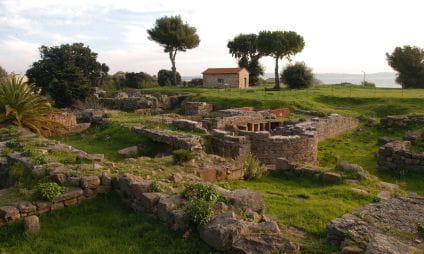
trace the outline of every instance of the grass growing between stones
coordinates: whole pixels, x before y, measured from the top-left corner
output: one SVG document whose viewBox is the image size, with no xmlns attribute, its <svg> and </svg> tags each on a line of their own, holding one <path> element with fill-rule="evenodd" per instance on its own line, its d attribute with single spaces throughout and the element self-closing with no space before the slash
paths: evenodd
<svg viewBox="0 0 424 254">
<path fill-rule="evenodd" d="M 85 253 L 118 253 L 209 253 L 213 252 L 202 242 L 196 238 L 183 239 L 181 235 L 170 230 L 166 226 L 144 216 L 133 212 L 122 203 L 116 195 L 100 197 L 75 207 L 66 208 L 40 217 L 41 230 L 38 234 L 30 235 L 24 234 L 22 222 L 0 229 L 0 253 L 15 254 L 28 253 L 39 254 L 50 253 L 60 254 Z"/>
</svg>

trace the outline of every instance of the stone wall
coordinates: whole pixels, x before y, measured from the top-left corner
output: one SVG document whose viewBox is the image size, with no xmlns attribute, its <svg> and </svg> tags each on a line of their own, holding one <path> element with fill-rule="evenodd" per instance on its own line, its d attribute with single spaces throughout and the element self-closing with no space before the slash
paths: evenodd
<svg viewBox="0 0 424 254">
<path fill-rule="evenodd" d="M 409 116 L 402 115 L 398 116 L 388 116 L 380 119 L 380 125 L 385 128 L 398 127 L 402 127 L 411 124 L 424 123 L 424 115 L 411 115 Z"/>
<path fill-rule="evenodd" d="M 185 115 L 206 115 L 211 112 L 212 112 L 213 108 L 213 105 L 205 102 L 187 102 L 182 105 L 182 110 Z"/>
<path fill-rule="evenodd" d="M 194 121 L 185 119 L 178 119 L 173 121 L 172 120 L 172 125 L 178 129 L 191 131 L 203 133 L 207 133 L 207 131 L 204 127 L 203 129 L 201 122 Z"/>
<path fill-rule="evenodd" d="M 168 109 L 180 104 L 183 99 L 188 96 L 183 94 L 179 95 L 153 94 L 144 94 L 137 97 L 128 97 L 106 98 L 100 98 L 99 103 L 104 107 L 109 109 L 113 109 L 129 111 L 133 111 L 137 109 L 143 109 L 147 108 L 154 109 Z"/>
<path fill-rule="evenodd" d="M 70 187 L 67 191 L 57 198 L 50 202 L 51 201 L 40 200 L 31 202 L 29 201 L 21 201 L 16 204 L 17 205 L 0 207 L 0 227 L 25 217 L 33 215 L 40 215 L 52 211 L 65 208 L 64 207 L 76 205 L 82 202 L 82 201 L 96 197 L 100 193 L 105 193 L 111 190 L 111 179 L 104 175 L 100 177 L 96 176 L 86 176 L 76 179 L 75 180 L 79 186 L 77 187 Z"/>
<path fill-rule="evenodd" d="M 202 126 L 209 130 L 215 129 L 228 130 L 235 130 L 239 129 L 243 130 L 256 131 L 271 130 L 271 125 L 270 121 L 265 119 L 261 113 L 255 112 L 243 112 L 246 114 L 241 115 L 237 115 L 225 117 L 207 118 L 202 120 Z M 277 123 L 280 121 L 274 121 Z"/>
<path fill-rule="evenodd" d="M 148 129 L 140 126 L 138 127 L 133 127 L 133 131 L 144 136 L 145 136 L 155 142 L 163 143 L 167 144 L 172 147 L 179 149 L 183 149 L 190 150 L 196 152 L 200 152 L 202 149 L 201 140 L 202 139 L 198 136 L 187 134 L 183 134 L 170 131 L 160 130 Z"/>
<path fill-rule="evenodd" d="M 125 203 L 137 212 L 146 215 L 172 227 L 175 230 L 179 230 L 183 232 L 197 232 L 200 238 L 207 244 L 218 251 L 242 253 L 295 253 L 296 249 L 295 245 L 282 236 L 278 224 L 266 215 L 260 214 L 265 208 L 263 200 L 260 194 L 246 189 L 239 189 L 232 191 L 227 190 L 219 187 L 215 187 L 218 191 L 220 195 L 230 202 L 230 206 L 219 201 L 214 207 L 214 218 L 208 223 L 204 225 L 195 226 L 184 212 L 184 208 L 188 201 L 179 194 L 164 192 L 149 192 L 148 189 L 152 181 L 144 179 L 140 177 L 129 174 L 125 174 L 114 182 L 114 186 L 116 190 L 121 196 Z M 241 211 L 248 216 L 252 217 L 249 221 L 240 216 L 236 215 L 235 211 Z"/>
<path fill-rule="evenodd" d="M 214 130 L 211 139 L 211 145 L 213 152 L 222 156 L 236 158 L 237 156 L 244 155 L 248 153 L 251 153 L 264 164 L 275 164 L 277 158 L 282 157 L 289 159 L 291 162 L 303 164 L 308 163 L 315 164 L 317 159 L 317 142 L 314 133 L 303 133 L 302 135 L 280 136 L 273 136 L 267 131 L 252 132 L 248 131 L 240 131 L 237 136 L 230 132 Z"/>
<path fill-rule="evenodd" d="M 77 123 L 77 117 L 75 113 L 73 112 L 62 111 L 51 114 L 49 117 L 52 120 L 62 125 L 64 127 L 57 127 L 52 131 L 59 134 L 70 133 L 82 132 L 83 131 L 90 127 L 90 123 Z M 50 133 L 44 133 L 47 135 Z"/>
<path fill-rule="evenodd" d="M 272 131 L 276 135 L 295 135 L 302 132 L 304 130 L 312 130 L 316 131 L 318 141 L 322 141 L 326 139 L 334 137 L 340 134 L 358 127 L 359 122 L 357 119 L 350 117 L 343 117 L 336 114 L 332 114 L 329 116 L 318 118 L 313 118 L 309 121 L 301 122 L 293 125 L 289 125 L 277 128 Z"/>
<path fill-rule="evenodd" d="M 382 146 L 379 150 L 377 154 L 377 169 L 383 171 L 394 171 L 396 172 L 407 171 L 424 172 L 424 153 L 419 153 L 410 151 L 411 143 L 410 141 L 393 141 Z"/>
</svg>

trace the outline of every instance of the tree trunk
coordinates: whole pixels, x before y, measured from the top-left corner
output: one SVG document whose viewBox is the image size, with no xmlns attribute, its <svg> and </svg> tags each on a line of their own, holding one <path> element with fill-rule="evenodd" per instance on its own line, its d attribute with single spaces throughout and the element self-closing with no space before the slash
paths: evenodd
<svg viewBox="0 0 424 254">
<path fill-rule="evenodd" d="M 172 65 L 172 69 L 171 67 L 172 73 L 172 85 L 175 86 L 177 85 L 177 81 L 176 68 L 175 59 L 177 51 L 175 49 L 175 54 L 174 51 L 171 51 L 170 53 L 170 57 Z"/>
<path fill-rule="evenodd" d="M 275 66 L 275 84 L 274 88 L 278 90 L 280 89 L 280 85 L 279 72 L 279 68 L 278 63 L 279 59 L 280 58 L 276 57 Z"/>
</svg>

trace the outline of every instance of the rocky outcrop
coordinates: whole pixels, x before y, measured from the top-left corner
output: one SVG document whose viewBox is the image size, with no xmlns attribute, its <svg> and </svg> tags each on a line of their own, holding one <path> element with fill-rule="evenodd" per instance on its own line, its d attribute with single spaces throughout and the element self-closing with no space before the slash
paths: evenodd
<svg viewBox="0 0 424 254">
<path fill-rule="evenodd" d="M 404 115 L 398 115 L 396 116 L 388 116 L 380 119 L 380 125 L 384 128 L 401 127 L 406 126 L 411 124 L 424 123 L 424 115 L 408 115 L 410 116 Z"/>
<path fill-rule="evenodd" d="M 379 203 L 375 203 L 365 206 L 332 221 L 327 226 L 327 237 L 329 241 L 338 244 L 350 245 L 362 249 L 363 252 L 371 254 L 395 254 L 420 253 L 415 251 L 424 249 L 424 244 L 418 231 L 420 226 L 418 225 L 424 225 L 424 197 L 418 196 L 413 193 L 404 198 L 395 198 Z"/>
</svg>

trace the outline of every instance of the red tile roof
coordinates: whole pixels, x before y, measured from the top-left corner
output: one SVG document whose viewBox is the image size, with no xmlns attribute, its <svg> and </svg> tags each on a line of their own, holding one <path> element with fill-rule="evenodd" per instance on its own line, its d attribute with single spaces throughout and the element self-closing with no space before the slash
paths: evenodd
<svg viewBox="0 0 424 254">
<path fill-rule="evenodd" d="M 202 74 L 214 75 L 215 74 L 238 74 L 243 68 L 207 68 Z"/>
</svg>

